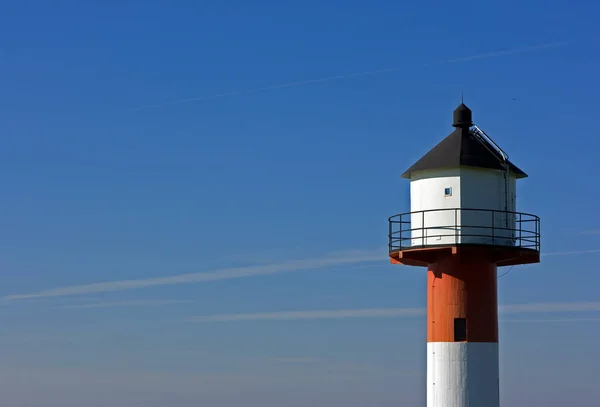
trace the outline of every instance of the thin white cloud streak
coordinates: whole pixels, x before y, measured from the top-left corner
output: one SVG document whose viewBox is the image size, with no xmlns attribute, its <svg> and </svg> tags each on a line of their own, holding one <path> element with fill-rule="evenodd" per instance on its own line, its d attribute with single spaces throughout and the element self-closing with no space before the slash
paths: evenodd
<svg viewBox="0 0 600 407">
<path fill-rule="evenodd" d="M 259 313 L 233 314 L 201 316 L 191 318 L 190 321 L 195 322 L 220 322 L 243 321 L 279 321 L 302 320 L 344 319 L 349 318 L 392 318 L 421 316 L 425 315 L 425 309 L 421 308 L 370 308 L 368 309 L 323 310 L 299 311 L 286 311 Z"/>
<path fill-rule="evenodd" d="M 600 302 L 570 302 L 565 303 L 538 303 L 526 304 L 506 305 L 500 307 L 500 312 L 505 313 L 540 313 L 563 312 L 579 312 L 600 311 Z"/>
<path fill-rule="evenodd" d="M 568 251 L 559 252 L 555 252 L 543 253 L 541 255 L 542 257 L 549 256 L 564 256 L 568 255 L 585 254 L 600 253 L 600 249 L 591 249 L 589 250 Z"/>
<path fill-rule="evenodd" d="M 129 300 L 131 301 L 108 302 L 104 302 L 86 303 L 70 305 L 59 306 L 55 306 L 51 308 L 64 309 L 74 309 L 97 308 L 129 307 L 150 306 L 158 306 L 180 304 L 188 304 L 197 302 L 192 300 Z"/>
<path fill-rule="evenodd" d="M 529 52 L 546 49 L 559 47 L 568 45 L 568 42 L 564 41 L 552 43 L 545 44 L 541 44 L 527 47 L 515 48 L 507 50 L 501 51 L 497 51 L 479 54 L 471 56 L 463 57 L 442 61 L 439 63 L 450 63 L 463 62 L 482 59 L 511 55 Z"/>
<path fill-rule="evenodd" d="M 588 230 L 580 232 L 579 235 L 600 235 L 600 229 L 595 229 L 591 230 Z"/>
<path fill-rule="evenodd" d="M 286 357 L 276 358 L 275 361 L 276 363 L 285 364 L 299 364 L 303 365 L 307 364 L 311 365 L 316 364 L 322 364 L 325 362 L 322 360 L 314 357 L 306 356 L 300 357 Z"/>
<path fill-rule="evenodd" d="M 244 278 L 288 272 L 352 265 L 356 266 L 361 263 L 387 263 L 386 249 L 375 249 L 375 250 L 339 252 L 325 257 L 300 260 L 276 264 L 231 268 L 225 268 L 207 272 L 192 273 L 161 277 L 131 280 L 120 280 L 62 287 L 24 294 L 15 294 L 2 297 L 2 301 L 10 301 L 59 297 L 136 289 L 151 287 L 184 284 L 188 284 Z M 600 253 L 600 249 L 592 250 L 542 253 L 542 256 L 560 256 L 577 254 Z"/>
<path fill-rule="evenodd" d="M 421 317 L 426 315 L 426 308 L 370 308 L 366 309 L 311 310 L 305 311 L 285 311 L 258 313 L 231 314 L 200 316 L 190 318 L 189 322 L 228 322 L 251 321 L 285 321 L 306 320 L 378 318 L 402 318 Z M 498 307 L 501 314 L 528 313 L 576 312 L 600 311 L 600 302 L 577 302 L 573 303 L 541 303 L 508 305 Z"/>
<path fill-rule="evenodd" d="M 320 78 L 291 82 L 251 89 L 228 92 L 216 94 L 175 100 L 167 102 L 136 107 L 129 110 L 138 110 L 163 107 L 180 104 L 202 101 L 227 97 L 250 93 L 318 83 L 322 83 L 331 81 L 363 76 L 367 76 L 398 71 L 406 68 L 409 65 L 401 67 L 394 67 L 354 73 L 324 77 Z M 429 66 L 439 64 L 446 64 L 464 62 L 513 55 L 569 45 L 566 41 L 558 42 L 511 49 L 507 50 L 490 52 L 452 59 L 442 60 L 432 63 L 426 63 L 420 65 L 424 66 Z"/>
<path fill-rule="evenodd" d="M 63 287 L 39 291 L 34 293 L 9 295 L 1 299 L 5 301 L 57 297 L 144 288 L 150 287 L 183 284 L 188 284 L 253 277 L 279 273 L 323 268 L 370 262 L 387 262 L 385 250 L 371 250 L 369 251 L 352 251 L 335 254 L 325 257 L 300 260 L 276 264 L 219 269 L 214 271 L 183 274 L 161 277 L 131 280 L 121 280 Z"/>
<path fill-rule="evenodd" d="M 503 323 L 507 322 L 510 323 L 514 322 L 533 323 L 539 323 L 552 322 L 556 323 L 569 322 L 600 322 L 600 318 L 572 318 L 570 319 L 510 319 L 500 320 L 499 322 Z"/>
<path fill-rule="evenodd" d="M 346 373 L 352 373 L 365 374 L 371 372 L 381 372 L 387 369 L 377 366 L 372 366 L 348 362 L 344 362 L 322 359 L 310 356 L 299 356 L 295 357 L 291 357 L 280 357 L 272 360 L 278 365 L 287 366 L 293 366 L 295 372 L 299 369 L 308 369 L 313 372 Z M 394 374 L 412 375 L 419 374 L 423 372 L 409 369 L 393 369 Z M 256 363 L 260 363 L 265 364 L 266 360 L 256 360 Z"/>
</svg>

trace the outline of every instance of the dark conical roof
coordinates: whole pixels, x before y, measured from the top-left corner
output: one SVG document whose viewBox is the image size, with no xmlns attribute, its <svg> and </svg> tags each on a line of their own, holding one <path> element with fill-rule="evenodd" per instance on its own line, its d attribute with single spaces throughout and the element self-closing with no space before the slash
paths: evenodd
<svg viewBox="0 0 600 407">
<path fill-rule="evenodd" d="M 482 140 L 470 132 L 469 128 L 472 124 L 471 120 L 471 112 L 469 108 L 462 103 L 454 112 L 454 122 L 455 130 L 420 159 L 405 172 L 401 176 L 405 178 L 410 178 L 412 173 L 418 171 L 442 168 L 455 168 L 463 166 L 503 170 L 502 158 L 493 148 L 489 148 L 484 145 Z M 518 178 L 523 178 L 528 176 L 524 172 L 515 165 L 509 161 L 509 171 Z"/>
</svg>

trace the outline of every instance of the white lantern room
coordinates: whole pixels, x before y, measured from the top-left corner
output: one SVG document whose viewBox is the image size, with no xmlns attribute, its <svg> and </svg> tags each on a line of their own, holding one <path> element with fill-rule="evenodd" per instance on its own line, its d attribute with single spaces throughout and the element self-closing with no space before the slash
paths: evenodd
<svg viewBox="0 0 600 407">
<path fill-rule="evenodd" d="M 466 244 L 479 244 L 505 246 L 512 246 L 519 231 L 516 216 L 516 179 L 527 177 L 524 172 L 509 161 L 507 155 L 480 129 L 472 123 L 472 112 L 467 106 L 461 103 L 454 112 L 453 132 L 433 148 L 405 172 L 402 177 L 410 179 L 410 197 L 411 213 L 410 217 L 411 243 L 413 247 L 420 246 Z"/>
</svg>

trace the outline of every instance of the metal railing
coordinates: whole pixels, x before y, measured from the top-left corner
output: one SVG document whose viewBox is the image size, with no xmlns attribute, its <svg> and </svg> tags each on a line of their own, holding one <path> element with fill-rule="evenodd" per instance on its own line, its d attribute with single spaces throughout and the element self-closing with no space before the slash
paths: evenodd
<svg viewBox="0 0 600 407">
<path fill-rule="evenodd" d="M 540 220 L 538 216 L 525 213 L 496 210 L 459 208 L 439 209 L 410 212 L 394 215 L 389 218 L 389 253 L 414 248 L 436 246 L 470 244 L 525 248 L 540 252 Z"/>
</svg>

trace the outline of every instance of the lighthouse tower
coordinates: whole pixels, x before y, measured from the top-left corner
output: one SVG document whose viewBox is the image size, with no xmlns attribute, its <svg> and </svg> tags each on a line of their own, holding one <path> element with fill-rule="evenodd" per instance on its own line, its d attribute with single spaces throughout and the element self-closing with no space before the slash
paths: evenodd
<svg viewBox="0 0 600 407">
<path fill-rule="evenodd" d="M 389 217 L 389 254 L 391 263 L 427 267 L 427 407 L 499 407 L 499 376 L 497 267 L 540 262 L 540 222 L 538 216 L 516 212 L 516 181 L 528 176 L 510 161 L 506 153 L 472 121 L 472 111 L 462 103 L 454 110 L 453 120 L 454 131 L 409 168 L 402 176 L 410 180 L 410 212 Z"/>
</svg>

